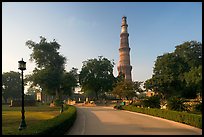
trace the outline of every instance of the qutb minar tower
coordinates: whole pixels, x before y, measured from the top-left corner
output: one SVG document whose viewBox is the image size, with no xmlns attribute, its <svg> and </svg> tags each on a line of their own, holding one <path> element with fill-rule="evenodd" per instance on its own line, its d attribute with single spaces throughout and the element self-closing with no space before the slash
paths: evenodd
<svg viewBox="0 0 204 137">
<path fill-rule="evenodd" d="M 129 51 L 130 53 L 129 40 L 128 41 L 129 34 L 127 28 L 128 27 L 127 23 L 126 18 L 124 15 L 122 18 L 121 32 L 120 37 L 120 41 L 119 56 L 120 56 L 119 60 L 119 64 L 117 68 L 118 70 L 118 74 L 122 73 L 123 75 L 124 73 L 125 79 L 125 80 L 130 81 L 132 81 L 131 70 L 132 70 L 132 66 L 130 64 L 130 56 Z"/>
</svg>

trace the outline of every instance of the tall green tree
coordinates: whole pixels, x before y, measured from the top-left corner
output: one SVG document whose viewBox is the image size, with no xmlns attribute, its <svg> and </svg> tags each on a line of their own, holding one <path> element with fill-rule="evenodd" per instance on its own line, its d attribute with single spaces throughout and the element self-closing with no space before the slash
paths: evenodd
<svg viewBox="0 0 204 137">
<path fill-rule="evenodd" d="M 6 102 L 7 104 L 7 99 L 9 98 L 13 99 L 17 98 L 21 98 L 22 91 L 21 86 L 22 82 L 21 81 L 20 73 L 18 72 L 11 71 L 9 72 L 4 72 L 2 75 L 2 95 L 4 99 Z"/>
<path fill-rule="evenodd" d="M 165 99 L 176 94 L 179 94 L 183 88 L 183 83 L 179 78 L 180 73 L 183 71 L 182 62 L 182 60 L 178 57 L 176 56 L 172 53 L 167 53 L 162 56 L 158 56 L 155 64 L 154 71 L 153 69 L 154 74 L 152 78 L 149 81 L 148 80 L 146 85 L 150 86 L 151 91 L 152 90 L 160 93 L 164 99 Z M 148 85 L 149 84 L 151 85 Z"/>
<path fill-rule="evenodd" d="M 29 77 L 27 78 L 32 81 L 34 85 L 40 85 L 40 86 L 43 90 L 49 94 L 54 95 L 55 93 L 56 98 L 60 99 L 61 95 L 62 95 L 61 86 L 63 78 L 63 75 L 65 71 L 64 69 L 65 69 L 66 58 L 59 53 L 58 50 L 59 50 L 61 45 L 56 42 L 55 39 L 53 41 L 49 42 L 47 42 L 46 38 L 41 36 L 40 38 L 40 42 L 38 43 L 32 42 L 34 41 L 29 40 L 26 42 L 26 46 L 28 46 L 28 48 L 32 50 L 32 54 L 30 56 L 30 60 L 35 62 L 36 64 L 36 66 L 34 70 L 32 75 Z"/>
<path fill-rule="evenodd" d="M 181 59 L 182 57 L 183 63 L 187 64 L 186 67 L 186 71 L 190 71 L 190 68 L 193 67 L 200 67 L 198 66 L 202 65 L 202 43 L 195 41 L 187 41 L 180 45 L 176 46 L 176 48 L 174 52 L 175 55 L 180 57 Z"/>
<path fill-rule="evenodd" d="M 189 72 L 184 73 L 184 77 L 186 84 L 187 88 L 191 89 L 190 90 L 190 91 L 194 91 L 192 92 L 183 92 L 183 95 L 186 96 L 195 96 L 195 94 L 194 93 L 200 94 L 202 97 L 202 65 L 198 66 L 200 67 L 194 67 L 194 68 L 192 67 Z"/>
<path fill-rule="evenodd" d="M 96 99 L 99 99 L 99 96 L 103 95 L 104 93 L 110 91 L 108 90 L 112 90 L 113 84 L 115 80 L 115 76 L 114 78 L 113 73 L 114 62 L 109 60 L 108 59 L 101 56 L 100 55 L 98 59 L 94 58 L 83 62 L 83 65 L 79 75 L 79 82 L 82 87 L 82 90 L 86 92 L 94 92 L 95 94 Z"/>
<path fill-rule="evenodd" d="M 195 98 L 198 92 L 199 93 L 203 93 L 201 92 L 202 90 L 202 43 L 195 41 L 187 41 L 180 45 L 176 46 L 176 48 L 174 52 L 174 54 L 182 59 L 183 63 L 183 71 L 178 75 L 180 80 L 185 84 L 182 85 L 185 85 L 181 93 L 181 96 L 187 98 Z"/>
<path fill-rule="evenodd" d="M 79 69 L 75 68 L 72 68 L 69 72 L 65 72 L 62 79 L 61 89 L 63 93 L 63 94 L 71 96 L 73 94 L 74 90 L 74 88 L 78 86 L 78 75 L 77 70 Z"/>
<path fill-rule="evenodd" d="M 171 53 L 167 53 L 161 56 L 158 56 L 154 67 L 153 74 L 152 78 L 145 81 L 145 88 L 153 90 L 159 93 L 166 99 L 172 96 L 178 96 L 188 98 L 195 98 L 197 93 L 201 91 L 202 86 L 201 81 L 202 83 L 202 76 L 201 78 L 202 72 L 201 70 L 202 66 L 202 45 L 200 42 L 194 41 L 187 41 L 180 45 L 176 46 L 176 47 L 175 51 Z"/>
</svg>

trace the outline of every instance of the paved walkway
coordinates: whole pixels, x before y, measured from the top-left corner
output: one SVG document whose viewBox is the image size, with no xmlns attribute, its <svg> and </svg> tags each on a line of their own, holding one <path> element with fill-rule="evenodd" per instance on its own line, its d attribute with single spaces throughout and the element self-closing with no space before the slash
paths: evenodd
<svg viewBox="0 0 204 137">
<path fill-rule="evenodd" d="M 147 115 L 128 111 L 120 110 L 116 110 L 111 107 L 91 107 L 77 106 L 77 118 L 73 126 L 67 133 L 67 135 L 202 135 L 202 129 L 199 129 L 191 126 L 176 122 L 160 118 Z"/>
</svg>

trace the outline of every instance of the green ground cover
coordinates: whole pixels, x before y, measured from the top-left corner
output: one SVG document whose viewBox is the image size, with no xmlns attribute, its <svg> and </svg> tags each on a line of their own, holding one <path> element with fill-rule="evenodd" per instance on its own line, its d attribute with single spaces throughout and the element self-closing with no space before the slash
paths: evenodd
<svg viewBox="0 0 204 137">
<path fill-rule="evenodd" d="M 26 107 L 25 108 L 25 118 L 27 126 L 28 129 L 32 127 L 34 125 L 40 122 L 48 120 L 53 118 L 60 114 L 60 107 L 50 107 L 47 105 L 36 105 L 38 106 Z M 19 126 L 21 121 L 21 107 L 10 107 L 7 105 L 2 105 L 2 134 L 6 135 L 11 134 L 17 134 L 22 131 L 17 130 Z"/>
</svg>

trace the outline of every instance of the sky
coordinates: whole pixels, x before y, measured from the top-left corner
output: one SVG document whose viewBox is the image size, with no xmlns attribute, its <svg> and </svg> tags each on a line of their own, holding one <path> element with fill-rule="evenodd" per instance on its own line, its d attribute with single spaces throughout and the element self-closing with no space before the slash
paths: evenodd
<svg viewBox="0 0 204 137">
<path fill-rule="evenodd" d="M 144 81 L 152 77 L 154 65 L 157 57 L 169 52 L 173 52 L 175 50 L 175 46 L 179 45 L 186 41 L 194 40 L 202 42 L 202 2 L 2 2 L 2 73 L 12 71 L 21 72 L 18 69 L 18 61 L 22 59 L 26 62 L 26 69 L 23 74 L 31 74 L 35 67 L 36 66 L 34 62 L 29 61 L 32 50 L 25 45 L 26 41 L 31 40 L 37 43 L 40 41 L 40 35 L 46 38 L 48 42 L 54 39 L 61 45 L 59 52 L 67 58 L 66 66 L 65 68 L 68 72 L 73 67 L 78 68 L 78 72 L 80 72 L 82 66 L 82 62 L 89 59 L 98 58 L 98 56 L 102 56 L 110 60 L 114 60 L 115 65 L 113 69 L 114 76 L 118 76 L 117 67 L 119 60 L 120 34 L 121 30 L 122 16 L 126 16 L 128 26 L 130 53 L 130 63 L 132 66 L 132 77 L 133 81 Z"/>
</svg>

